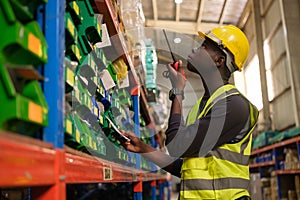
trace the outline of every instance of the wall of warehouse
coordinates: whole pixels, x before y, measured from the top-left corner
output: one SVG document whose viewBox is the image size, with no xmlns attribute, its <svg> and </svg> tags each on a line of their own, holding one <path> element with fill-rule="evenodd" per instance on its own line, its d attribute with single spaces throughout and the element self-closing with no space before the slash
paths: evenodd
<svg viewBox="0 0 300 200">
<path fill-rule="evenodd" d="M 248 2 L 240 21 L 240 25 L 244 30 L 250 42 L 250 54 L 246 66 L 242 72 L 234 74 L 235 83 L 240 90 L 259 108 L 260 112 L 258 127 L 258 132 L 269 130 L 274 130 L 281 131 L 294 126 L 299 126 L 300 94 L 300 70 L 299 66 L 300 60 L 300 48 L 298 34 L 300 31 L 300 16 L 299 12 L 300 4 L 298 0 L 264 0 L 260 1 L 254 0 Z"/>
</svg>

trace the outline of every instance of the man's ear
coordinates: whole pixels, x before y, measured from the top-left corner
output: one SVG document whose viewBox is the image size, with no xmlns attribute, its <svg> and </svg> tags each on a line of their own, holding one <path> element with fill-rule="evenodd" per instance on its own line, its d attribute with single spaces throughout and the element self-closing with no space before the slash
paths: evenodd
<svg viewBox="0 0 300 200">
<path fill-rule="evenodd" d="M 218 68 L 222 66 L 225 62 L 225 56 L 221 55 L 217 56 L 216 55 L 215 62 L 215 63 Z"/>
</svg>

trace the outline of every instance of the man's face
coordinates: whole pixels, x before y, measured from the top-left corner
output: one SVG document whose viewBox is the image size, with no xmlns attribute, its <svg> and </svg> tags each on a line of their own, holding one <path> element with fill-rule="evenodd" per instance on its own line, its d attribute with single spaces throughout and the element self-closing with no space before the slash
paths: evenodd
<svg viewBox="0 0 300 200">
<path fill-rule="evenodd" d="M 212 67 L 216 66 L 215 62 L 216 56 L 220 55 L 220 49 L 212 42 L 208 40 L 205 40 L 201 46 L 197 48 L 192 49 L 192 53 L 188 55 L 187 63 L 187 67 L 189 71 L 194 72 L 199 74 L 208 70 L 211 70 Z"/>
</svg>

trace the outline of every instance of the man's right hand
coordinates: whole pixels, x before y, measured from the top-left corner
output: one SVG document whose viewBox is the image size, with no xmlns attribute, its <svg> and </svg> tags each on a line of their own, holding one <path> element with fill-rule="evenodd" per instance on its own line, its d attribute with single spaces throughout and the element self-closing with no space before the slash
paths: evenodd
<svg viewBox="0 0 300 200">
<path fill-rule="evenodd" d="M 148 145 L 142 141 L 133 133 L 122 130 L 121 131 L 124 135 L 130 139 L 129 141 L 125 141 L 127 142 L 120 144 L 127 150 L 136 153 L 149 153 L 154 151 L 156 150 L 152 147 Z"/>
</svg>

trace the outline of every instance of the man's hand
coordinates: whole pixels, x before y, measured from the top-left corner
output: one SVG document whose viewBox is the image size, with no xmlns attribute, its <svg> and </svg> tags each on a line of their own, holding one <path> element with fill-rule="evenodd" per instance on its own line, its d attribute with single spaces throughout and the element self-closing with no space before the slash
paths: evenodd
<svg viewBox="0 0 300 200">
<path fill-rule="evenodd" d="M 134 133 L 128 132 L 121 130 L 121 131 L 124 135 L 130 139 L 130 141 L 127 141 L 121 144 L 127 150 L 135 153 L 139 153 L 145 158 L 154 163 L 160 167 L 165 168 L 167 171 L 171 169 L 172 164 L 176 159 L 169 156 L 169 155 L 154 148 L 140 140 Z"/>
<path fill-rule="evenodd" d="M 186 83 L 186 79 L 183 73 L 182 72 L 182 62 L 183 61 L 179 60 L 179 70 L 177 71 L 173 68 L 172 64 L 168 64 L 167 66 L 169 73 L 169 77 L 173 88 L 178 88 L 176 89 L 184 90 Z"/>
<path fill-rule="evenodd" d="M 145 143 L 138 138 L 134 133 L 128 132 L 121 130 L 121 131 L 124 135 L 130 139 L 131 140 L 127 141 L 126 142 L 121 144 L 126 150 L 136 153 L 149 153 L 155 151 L 155 149 Z"/>
</svg>

